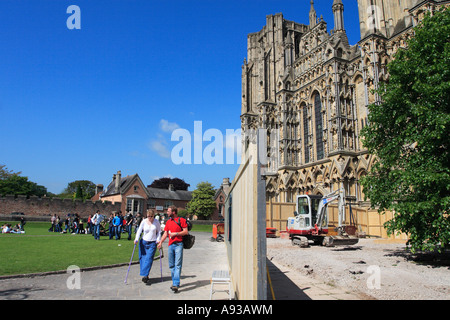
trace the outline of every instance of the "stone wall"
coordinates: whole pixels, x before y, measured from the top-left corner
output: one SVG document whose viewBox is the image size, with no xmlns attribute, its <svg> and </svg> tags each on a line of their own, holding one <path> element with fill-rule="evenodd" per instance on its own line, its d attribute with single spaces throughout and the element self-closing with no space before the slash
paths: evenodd
<svg viewBox="0 0 450 320">
<path fill-rule="evenodd" d="M 65 199 L 55 198 L 40 198 L 36 196 L 32 196 L 28 198 L 25 196 L 19 196 L 17 197 L 10 195 L 4 197 L 0 197 L 0 214 L 4 215 L 8 215 L 13 212 L 23 212 L 27 216 L 49 216 L 53 214 L 57 214 L 61 217 L 65 216 L 69 213 L 76 213 L 83 217 L 87 217 L 99 210 L 101 214 L 109 215 L 111 212 L 120 210 L 121 203 L 117 202 L 113 204 L 107 201 L 104 202 L 98 201 L 93 202 L 89 200 L 84 201 L 80 200 Z"/>
</svg>

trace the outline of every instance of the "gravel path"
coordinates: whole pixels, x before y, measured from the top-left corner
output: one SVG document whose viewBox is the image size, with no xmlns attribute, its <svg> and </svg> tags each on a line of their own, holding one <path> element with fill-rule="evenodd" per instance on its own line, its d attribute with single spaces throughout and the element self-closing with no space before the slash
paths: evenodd
<svg viewBox="0 0 450 320">
<path fill-rule="evenodd" d="M 291 240 L 278 238 L 267 238 L 267 259 L 272 259 L 296 272 L 318 279 L 329 285 L 345 288 L 349 291 L 360 294 L 368 299 L 394 300 L 401 299 L 433 300 L 437 299 L 450 300 L 450 251 L 442 255 L 432 254 L 424 254 L 414 255 L 406 251 L 404 244 L 392 243 L 370 239 L 360 239 L 359 243 L 353 246 L 337 247 L 330 248 L 319 246 L 311 246 L 307 248 L 301 248 L 291 245 Z"/>
</svg>

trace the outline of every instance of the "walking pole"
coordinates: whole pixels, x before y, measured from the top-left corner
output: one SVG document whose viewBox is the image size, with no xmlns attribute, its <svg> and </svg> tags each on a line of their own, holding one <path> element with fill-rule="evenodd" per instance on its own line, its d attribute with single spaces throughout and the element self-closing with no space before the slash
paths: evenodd
<svg viewBox="0 0 450 320">
<path fill-rule="evenodd" d="M 130 261 L 126 276 L 124 283 L 126 284 L 127 283 L 127 279 L 131 265 L 135 250 L 136 246 L 136 242 L 134 246 L 134 247 Z"/>
<path fill-rule="evenodd" d="M 161 278 L 161 282 L 163 282 L 162 267 L 162 261 L 163 253 L 163 249 L 161 246 L 160 251 L 160 258 L 159 256 L 160 264 Z"/>
</svg>

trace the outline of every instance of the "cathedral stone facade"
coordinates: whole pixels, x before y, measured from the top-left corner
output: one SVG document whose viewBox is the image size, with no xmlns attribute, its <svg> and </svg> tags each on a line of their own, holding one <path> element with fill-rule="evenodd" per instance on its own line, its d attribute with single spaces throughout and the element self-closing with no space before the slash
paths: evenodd
<svg viewBox="0 0 450 320">
<path fill-rule="evenodd" d="M 378 88 L 379 82 L 388 80 L 387 65 L 399 48 L 405 48 L 407 39 L 413 36 L 413 28 L 423 17 L 426 12 L 438 10 L 441 5 L 449 6 L 450 1 L 416 0 L 358 0 L 361 40 L 355 45 L 349 44 L 343 18 L 344 6 L 341 0 L 334 0 L 330 8 L 334 17 L 334 28 L 328 33 L 327 24 L 322 17 L 318 18 L 312 0 L 309 15 L 309 24 L 302 24 L 284 19 L 281 13 L 267 16 L 265 25 L 261 31 L 248 35 L 248 55 L 242 67 L 242 95 L 241 126 L 245 139 L 249 139 L 248 131 L 263 129 L 266 133 L 267 162 L 266 173 L 266 201 L 279 202 L 293 202 L 298 194 L 325 194 L 344 187 L 347 199 L 361 206 L 367 205 L 359 179 L 368 172 L 374 159 L 363 147 L 360 134 L 361 129 L 367 125 L 367 106 L 381 99 L 372 90 Z M 246 140 L 244 147 L 250 142 Z"/>
</svg>

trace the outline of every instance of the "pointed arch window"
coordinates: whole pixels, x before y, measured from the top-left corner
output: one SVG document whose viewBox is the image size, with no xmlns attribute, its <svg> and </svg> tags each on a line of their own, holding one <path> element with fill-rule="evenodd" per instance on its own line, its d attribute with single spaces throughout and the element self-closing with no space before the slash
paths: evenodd
<svg viewBox="0 0 450 320">
<path fill-rule="evenodd" d="M 321 109 L 322 109 L 320 96 L 317 92 L 314 97 L 315 122 L 316 132 L 315 131 L 316 139 L 316 150 L 317 160 L 320 160 L 324 158 L 323 136 L 323 128 L 322 113 Z"/>
<path fill-rule="evenodd" d="M 305 163 L 307 163 L 310 161 L 309 146 L 309 133 L 308 116 L 307 107 L 305 104 L 303 107 L 303 118 L 304 140 L 303 138 L 304 143 L 304 147 Z"/>
</svg>

